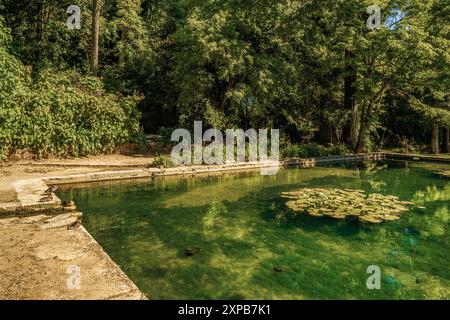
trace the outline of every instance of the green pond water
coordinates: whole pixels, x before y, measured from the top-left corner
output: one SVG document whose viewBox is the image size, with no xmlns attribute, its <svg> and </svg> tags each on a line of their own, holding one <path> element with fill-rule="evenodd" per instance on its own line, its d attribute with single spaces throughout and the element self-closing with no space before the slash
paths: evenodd
<svg viewBox="0 0 450 320">
<path fill-rule="evenodd" d="M 436 169 L 450 169 L 448 165 L 396 162 L 340 166 L 281 170 L 277 176 L 261 176 L 259 172 L 246 174 L 92 185 L 71 187 L 60 190 L 59 195 L 63 200 L 73 199 L 84 214 L 83 224 L 111 257 L 150 299 L 450 299 L 450 247 L 449 228 L 450 180 L 434 175 Z M 307 187 L 324 187 L 362 189 L 370 193 L 399 196 L 402 200 L 413 201 L 424 208 L 413 208 L 398 221 L 378 225 L 364 226 L 353 223 L 299 215 L 276 216 L 284 209 L 280 193 Z M 366 283 L 371 274 L 366 273 L 371 264 L 381 267 L 381 290 L 369 290 Z M 201 252 L 191 257 L 186 257 L 186 247 L 199 247 Z M 275 266 L 282 266 L 283 272 L 274 271 Z"/>
</svg>

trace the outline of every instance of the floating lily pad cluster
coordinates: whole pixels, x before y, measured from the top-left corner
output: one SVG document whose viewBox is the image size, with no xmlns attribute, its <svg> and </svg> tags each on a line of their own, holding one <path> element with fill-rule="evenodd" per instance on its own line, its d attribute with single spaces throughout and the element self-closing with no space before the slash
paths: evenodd
<svg viewBox="0 0 450 320">
<path fill-rule="evenodd" d="M 386 196 L 379 194 L 374 194 L 366 195 L 363 190 L 343 189 L 332 189 L 320 188 L 312 189 L 306 188 L 297 191 L 282 193 L 282 197 L 289 200 L 286 202 L 286 206 L 293 211 L 307 214 L 316 217 L 329 217 L 335 219 L 341 219 L 352 218 L 361 222 L 378 224 L 379 223 L 398 220 L 400 215 L 409 210 L 408 205 L 413 204 L 410 202 L 400 201 L 398 197 L 394 196 Z"/>
</svg>

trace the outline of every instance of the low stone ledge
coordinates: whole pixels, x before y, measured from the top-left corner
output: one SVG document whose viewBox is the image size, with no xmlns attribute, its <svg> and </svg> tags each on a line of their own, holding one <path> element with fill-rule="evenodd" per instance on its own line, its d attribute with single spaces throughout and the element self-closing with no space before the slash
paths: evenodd
<svg viewBox="0 0 450 320">
<path fill-rule="evenodd" d="M 130 164 L 108 163 L 95 164 L 83 163 L 78 164 L 74 163 L 70 163 L 52 162 L 40 163 L 27 162 L 23 163 L 18 163 L 14 165 L 18 166 L 22 166 L 45 167 L 50 167 L 73 168 L 130 168 L 128 169 L 135 168 L 146 168 L 149 164 L 141 163 L 143 164 Z"/>
<path fill-rule="evenodd" d="M 72 184 L 88 182 L 105 181 L 118 180 L 127 179 L 146 178 L 150 178 L 152 175 L 151 171 L 142 169 L 143 170 L 119 171 L 112 171 L 93 173 L 74 175 L 64 176 L 60 176 L 44 178 L 43 181 L 50 185 L 57 185 Z"/>
<path fill-rule="evenodd" d="M 48 219 L 44 221 L 41 225 L 40 223 L 40 228 L 43 230 L 53 229 L 63 227 L 67 227 L 75 223 L 80 220 L 80 215 L 76 213 L 64 213 Z"/>
<path fill-rule="evenodd" d="M 25 206 L 18 203 L 8 206 L 0 206 L 0 218 L 19 217 L 24 217 L 37 215 L 41 214 L 50 215 L 57 215 L 63 213 L 64 209 L 58 204 L 45 204 L 27 205 Z"/>
<path fill-rule="evenodd" d="M 326 164 L 339 163 L 346 162 L 344 163 L 352 162 L 374 160 L 382 160 L 386 159 L 385 154 L 383 153 L 376 153 L 372 154 L 351 155 L 345 156 L 334 156 L 313 158 L 309 158 L 305 159 L 301 158 L 294 158 L 283 161 L 283 165 L 286 166 L 312 167 L 321 164 Z"/>
<path fill-rule="evenodd" d="M 386 152 L 388 153 L 384 153 L 387 159 L 398 160 L 420 161 L 426 161 L 444 163 L 450 163 L 450 156 L 430 155 L 422 155 L 408 154 L 392 153 Z"/>
</svg>

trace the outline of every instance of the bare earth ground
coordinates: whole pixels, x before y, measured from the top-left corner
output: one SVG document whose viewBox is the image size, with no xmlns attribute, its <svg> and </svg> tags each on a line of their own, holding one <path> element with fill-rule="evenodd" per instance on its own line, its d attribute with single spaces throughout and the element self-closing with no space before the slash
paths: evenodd
<svg viewBox="0 0 450 320">
<path fill-rule="evenodd" d="M 42 230 L 43 221 L 49 217 L 41 215 L 32 217 L 0 219 L 0 299 L 145 299 L 145 297 L 98 245 L 82 227 L 75 230 L 69 230 L 64 226 Z M 124 164 L 146 166 L 152 162 L 152 157 L 145 155 L 128 156 L 118 155 L 106 155 L 72 160 L 55 160 L 4 162 L 0 164 L 0 203 L 16 201 L 16 194 L 12 183 L 20 179 L 26 179 L 57 175 L 66 175 L 105 171 L 112 169 Z M 67 272 L 69 266 L 78 266 L 80 270 L 80 290 L 70 290 L 66 284 L 70 276 Z M 87 164 L 107 164 L 111 167 L 81 167 Z M 77 165 L 68 167 L 52 165 L 58 164 Z"/>
</svg>

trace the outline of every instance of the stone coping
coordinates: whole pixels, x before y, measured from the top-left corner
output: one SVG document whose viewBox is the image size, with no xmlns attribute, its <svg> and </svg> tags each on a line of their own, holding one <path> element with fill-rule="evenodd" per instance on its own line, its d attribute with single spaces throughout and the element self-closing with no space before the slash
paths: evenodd
<svg viewBox="0 0 450 320">
<path fill-rule="evenodd" d="M 110 163 L 93 164 L 81 163 L 73 163 L 51 162 L 41 163 L 27 162 L 22 163 L 17 163 L 13 165 L 19 166 L 23 166 L 44 167 L 68 167 L 68 168 L 72 167 L 77 168 L 81 167 L 98 168 L 144 168 L 149 167 L 149 164 L 143 164 L 145 163 L 139 164 L 140 163 L 132 164 Z"/>
<path fill-rule="evenodd" d="M 426 155 L 406 154 L 396 153 L 384 152 L 386 159 L 399 160 L 421 161 L 433 162 L 444 163 L 449 163 L 450 165 L 450 156 L 448 155 Z"/>
</svg>

